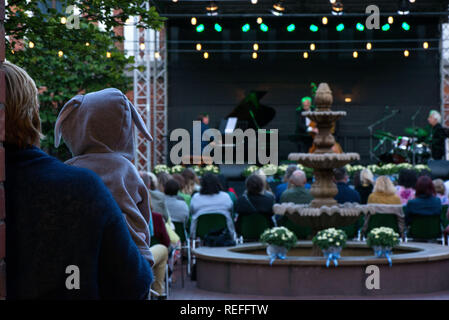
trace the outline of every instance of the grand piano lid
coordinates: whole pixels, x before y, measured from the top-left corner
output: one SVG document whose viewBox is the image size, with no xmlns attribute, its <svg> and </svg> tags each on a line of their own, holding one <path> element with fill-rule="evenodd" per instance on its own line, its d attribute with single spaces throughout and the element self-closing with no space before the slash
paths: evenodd
<svg viewBox="0 0 449 320">
<path fill-rule="evenodd" d="M 248 128 L 259 129 L 267 125 L 275 117 L 276 113 L 275 109 L 271 107 L 261 104 L 259 100 L 266 95 L 267 91 L 260 91 L 252 90 L 233 110 L 227 117 L 237 117 L 241 121 L 248 121 Z"/>
</svg>

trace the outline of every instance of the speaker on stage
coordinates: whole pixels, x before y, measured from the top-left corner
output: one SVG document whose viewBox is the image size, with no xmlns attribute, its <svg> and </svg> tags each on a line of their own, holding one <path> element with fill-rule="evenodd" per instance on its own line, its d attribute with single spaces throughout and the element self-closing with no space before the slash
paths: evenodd
<svg viewBox="0 0 449 320">
<path fill-rule="evenodd" d="M 429 160 L 428 165 L 430 169 L 432 177 L 432 179 L 438 179 L 449 180 L 449 161 L 445 160 Z"/>
</svg>

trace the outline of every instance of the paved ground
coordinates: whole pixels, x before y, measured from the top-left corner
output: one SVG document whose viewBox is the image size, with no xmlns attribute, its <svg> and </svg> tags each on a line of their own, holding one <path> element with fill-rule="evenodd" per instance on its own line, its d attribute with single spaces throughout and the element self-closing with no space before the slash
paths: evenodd
<svg viewBox="0 0 449 320">
<path fill-rule="evenodd" d="M 180 270 L 180 266 L 175 266 L 174 281 L 172 285 L 170 294 L 168 299 L 173 300 L 312 300 L 331 300 L 335 299 L 344 300 L 411 300 L 449 300 L 449 291 L 445 292 L 439 292 L 430 294 L 391 296 L 370 297 L 356 296 L 322 296 L 316 297 L 312 296 L 302 297 L 263 296 L 247 295 L 238 295 L 222 293 L 212 292 L 199 289 L 196 286 L 196 282 L 190 280 L 190 277 L 184 277 L 184 289 L 182 285 Z"/>
</svg>

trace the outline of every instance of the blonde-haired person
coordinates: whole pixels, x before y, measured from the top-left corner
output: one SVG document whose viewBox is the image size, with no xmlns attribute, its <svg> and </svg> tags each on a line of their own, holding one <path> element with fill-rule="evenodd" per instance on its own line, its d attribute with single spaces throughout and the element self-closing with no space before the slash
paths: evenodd
<svg viewBox="0 0 449 320">
<path fill-rule="evenodd" d="M 264 192 L 268 193 L 272 195 L 274 195 L 267 180 L 267 177 L 265 173 L 262 169 L 258 169 L 254 174 L 258 175 L 262 180 L 264 184 Z"/>
<path fill-rule="evenodd" d="M 444 183 L 445 182 L 441 179 L 436 179 L 432 181 L 436 192 L 436 196 L 441 200 L 441 204 L 443 205 L 447 205 L 449 204 L 449 200 L 445 194 L 446 193 L 446 189 Z"/>
<path fill-rule="evenodd" d="M 6 163 L 5 200 L 7 204 L 8 230 L 6 234 L 6 258 L 8 262 L 6 266 L 8 295 L 8 299 L 147 299 L 153 277 L 150 265 L 142 256 L 130 235 L 121 211 L 111 194 L 99 177 L 90 170 L 69 166 L 43 152 L 39 147 L 41 139 L 38 98 L 38 92 L 34 81 L 22 68 L 5 61 L 0 68 L 5 74 Z M 63 284 L 66 282 L 66 267 L 74 264 L 81 272 L 83 279 L 80 290 L 67 290 Z"/>
<path fill-rule="evenodd" d="M 359 192 L 361 200 L 360 204 L 366 204 L 368 200 L 369 195 L 372 193 L 374 184 L 374 178 L 372 172 L 368 169 L 364 169 L 360 171 L 359 184 L 357 185 L 355 189 Z"/>
<path fill-rule="evenodd" d="M 376 180 L 373 192 L 368 198 L 368 203 L 385 204 L 401 204 L 401 200 L 396 194 L 396 189 L 392 182 L 388 176 L 379 176 Z"/>
</svg>

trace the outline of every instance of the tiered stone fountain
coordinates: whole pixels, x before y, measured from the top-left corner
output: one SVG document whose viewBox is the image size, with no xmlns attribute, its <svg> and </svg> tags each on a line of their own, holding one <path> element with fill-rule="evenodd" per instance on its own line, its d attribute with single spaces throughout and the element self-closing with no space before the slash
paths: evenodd
<svg viewBox="0 0 449 320">
<path fill-rule="evenodd" d="M 297 205 L 293 203 L 286 203 L 276 204 L 273 209 L 276 214 L 284 214 L 294 222 L 300 225 L 312 227 L 313 235 L 320 230 L 331 227 L 339 227 L 349 225 L 356 222 L 360 215 L 370 209 L 365 206 L 349 203 L 340 206 L 334 199 L 338 191 L 336 185 L 333 180 L 333 169 L 342 167 L 347 164 L 360 159 L 359 153 L 346 153 L 338 154 L 333 151 L 335 140 L 331 132 L 334 125 L 337 120 L 346 115 L 345 111 L 332 111 L 331 107 L 333 100 L 332 93 L 329 87 L 326 83 L 321 83 L 316 91 L 315 102 L 318 111 L 311 111 L 303 112 L 302 115 L 307 117 L 316 123 L 319 131 L 314 138 L 314 143 L 316 147 L 316 151 L 312 154 L 304 153 L 291 153 L 288 158 L 314 170 L 315 181 L 311 188 L 311 193 L 315 199 L 308 205 Z"/>
</svg>

